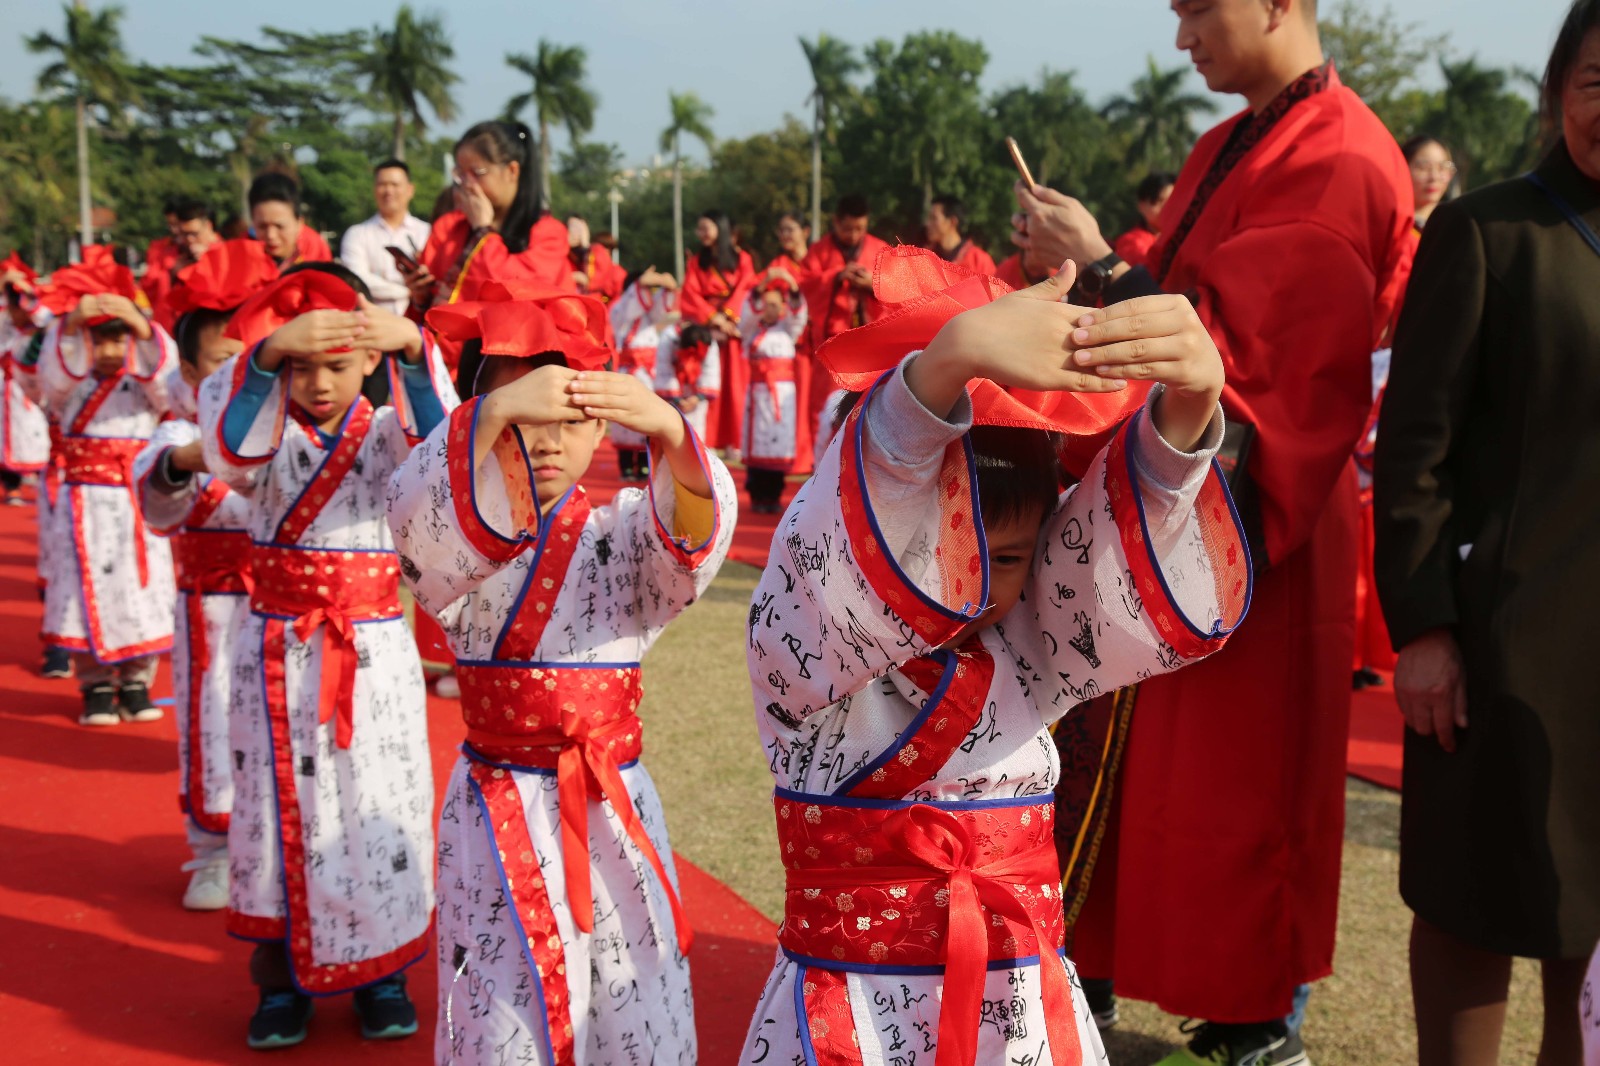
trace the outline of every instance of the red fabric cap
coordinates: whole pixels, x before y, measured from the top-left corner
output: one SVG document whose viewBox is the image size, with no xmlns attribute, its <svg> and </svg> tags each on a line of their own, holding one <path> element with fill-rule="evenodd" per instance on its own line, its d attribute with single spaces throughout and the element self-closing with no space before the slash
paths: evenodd
<svg viewBox="0 0 1600 1066">
<path fill-rule="evenodd" d="M 131 270 L 115 262 L 111 246 L 91 245 L 84 248 L 82 261 L 59 269 L 52 274 L 49 284 L 41 289 L 40 300 L 56 317 L 69 314 L 86 295 L 115 294 L 140 304 L 142 296 L 137 287 Z M 85 323 L 92 327 L 111 320 L 112 316 L 97 316 Z"/>
<path fill-rule="evenodd" d="M 428 311 L 427 323 L 441 338 L 458 343 L 481 338 L 483 355 L 529 357 L 555 352 L 562 354 L 571 370 L 602 370 L 615 354 L 606 306 L 593 296 L 572 294 L 509 278 L 485 284 L 481 300 L 440 306 Z"/>
<path fill-rule="evenodd" d="M 818 349 L 817 356 L 841 389 L 864 390 L 913 350 L 925 348 L 948 321 L 960 313 L 989 303 L 1014 291 L 998 278 L 976 274 L 925 249 L 899 245 L 881 252 L 874 264 L 874 295 L 887 306 L 887 314 L 871 323 L 834 336 Z M 1145 390 L 1129 388 L 1110 393 L 1084 394 L 1068 392 L 1041 393 L 1007 388 L 985 378 L 969 383 L 975 424 L 1032 428 L 1083 436 L 1098 435 L 1133 413 L 1142 402 Z"/>
<path fill-rule="evenodd" d="M 757 287 L 757 292 L 764 293 L 770 291 L 776 291 L 787 297 L 791 296 L 799 291 L 798 282 L 788 277 L 768 272 L 762 275 Z"/>
<path fill-rule="evenodd" d="M 184 314 L 197 309 L 228 311 L 241 307 L 252 295 L 278 278 L 279 268 L 259 242 L 242 238 L 217 243 L 207 250 L 196 263 L 182 269 L 177 276 L 177 282 L 156 312 L 156 319 L 168 330 Z"/>
<path fill-rule="evenodd" d="M 37 280 L 36 272 L 24 261 L 20 258 L 16 252 L 12 252 L 6 259 L 0 261 L 0 275 L 13 271 L 20 273 L 30 285 Z"/>
<path fill-rule="evenodd" d="M 358 304 L 358 293 L 338 277 L 316 270 L 303 270 L 285 276 L 257 291 L 238 310 L 229 322 L 224 335 L 239 340 L 248 348 L 262 340 L 299 315 L 316 310 L 356 311 Z"/>
</svg>

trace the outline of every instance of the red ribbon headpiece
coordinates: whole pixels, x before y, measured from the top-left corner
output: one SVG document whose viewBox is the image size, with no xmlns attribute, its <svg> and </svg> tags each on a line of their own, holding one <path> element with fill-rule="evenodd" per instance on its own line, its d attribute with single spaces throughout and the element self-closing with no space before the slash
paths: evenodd
<svg viewBox="0 0 1600 1066">
<path fill-rule="evenodd" d="M 59 269 L 52 274 L 49 284 L 41 290 L 41 302 L 57 317 L 69 314 L 85 296 L 115 293 L 139 304 L 143 298 L 137 287 L 131 270 L 115 262 L 111 246 L 91 245 L 84 248 L 82 261 Z M 89 319 L 86 324 L 91 327 L 110 321 L 113 316 L 103 315 Z"/>
<path fill-rule="evenodd" d="M 274 281 L 279 275 L 279 268 L 258 242 L 247 238 L 215 243 L 197 261 L 178 272 L 176 284 L 156 313 L 157 320 L 170 331 L 177 320 L 190 311 L 201 309 L 223 312 L 239 308 L 255 293 Z"/>
<path fill-rule="evenodd" d="M 358 306 L 358 294 L 347 283 L 335 276 L 318 270 L 302 270 L 284 276 L 260 289 L 247 299 L 230 320 L 224 336 L 239 340 L 248 348 L 269 336 L 283 325 L 302 314 L 317 310 L 355 311 Z"/>
<path fill-rule="evenodd" d="M 594 297 L 564 292 L 511 279 L 504 279 L 484 285 L 481 300 L 438 306 L 427 313 L 427 324 L 442 338 L 459 343 L 481 338 L 484 356 L 531 357 L 553 352 L 562 354 L 571 370 L 602 370 L 615 355 L 608 315 L 604 304 Z"/>
</svg>

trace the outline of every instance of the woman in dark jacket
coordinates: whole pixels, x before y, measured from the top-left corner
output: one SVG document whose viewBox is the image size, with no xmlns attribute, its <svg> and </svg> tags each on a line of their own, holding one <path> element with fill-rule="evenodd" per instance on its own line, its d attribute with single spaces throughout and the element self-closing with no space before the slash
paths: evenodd
<svg viewBox="0 0 1600 1066">
<path fill-rule="evenodd" d="M 1545 1029 L 1540 1064 L 1579 1062 L 1578 993 L 1586 959 L 1600 937 L 1600 709 L 1589 608 L 1600 594 L 1600 235 L 1600 0 L 1575 0 L 1557 40 L 1542 87 L 1545 114 L 1561 137 L 1532 175 L 1478 190 L 1436 209 L 1424 234 L 1396 338 L 1376 455 L 1377 584 L 1398 657 L 1395 689 L 1407 721 L 1401 836 L 1401 892 L 1414 914 L 1411 966 L 1421 1065 L 1496 1063 L 1513 956 L 1543 959 Z"/>
</svg>

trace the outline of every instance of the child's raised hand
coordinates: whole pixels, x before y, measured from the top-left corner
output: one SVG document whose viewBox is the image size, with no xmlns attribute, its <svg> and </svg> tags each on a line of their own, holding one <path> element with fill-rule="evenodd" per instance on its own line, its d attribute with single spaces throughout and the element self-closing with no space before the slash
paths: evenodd
<svg viewBox="0 0 1600 1066">
<path fill-rule="evenodd" d="M 344 348 L 353 348 L 366 327 L 363 313 L 324 309 L 303 313 L 281 326 L 259 347 L 255 356 L 257 367 L 266 372 L 275 372 L 286 356 L 293 355 L 311 355 Z"/>
<path fill-rule="evenodd" d="M 632 375 L 602 371 L 586 371 L 577 375 L 569 388 L 573 401 L 588 417 L 607 420 L 646 436 L 674 446 L 679 442 L 683 433 L 682 419 L 674 408 Z"/>
<path fill-rule="evenodd" d="M 360 349 L 373 349 L 383 352 L 403 352 L 408 362 L 417 362 L 422 352 L 421 333 L 416 323 L 372 304 L 366 297 L 359 297 L 359 313 L 366 317 L 364 327 L 353 343 L 353 347 Z"/>
<path fill-rule="evenodd" d="M 494 390 L 487 397 L 496 420 L 509 424 L 530 426 L 547 425 L 560 422 L 585 420 L 590 417 L 575 402 L 568 389 L 578 374 L 563 366 L 545 364 Z"/>
</svg>

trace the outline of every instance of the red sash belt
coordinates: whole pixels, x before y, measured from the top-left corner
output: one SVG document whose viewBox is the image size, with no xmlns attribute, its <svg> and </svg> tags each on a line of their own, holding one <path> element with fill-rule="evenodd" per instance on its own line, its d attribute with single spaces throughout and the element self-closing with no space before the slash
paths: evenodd
<svg viewBox="0 0 1600 1066">
<path fill-rule="evenodd" d="M 148 442 L 140 439 L 87 437 L 74 435 L 63 435 L 58 444 L 64 463 L 65 484 L 124 487 L 130 492 L 133 521 L 133 541 L 140 587 L 148 586 L 149 576 L 144 524 L 132 472 L 134 460 Z"/>
<path fill-rule="evenodd" d="M 779 842 L 787 877 L 786 910 L 778 940 L 786 951 L 817 967 L 893 972 L 904 967 L 945 967 L 936 1066 L 973 1066 L 988 962 L 1039 956 L 1046 1028 L 1055 1064 L 1081 1062 L 1067 973 L 1057 954 L 1064 942 L 1058 866 L 1052 833 L 1052 801 L 1014 805 L 974 805 L 954 811 L 920 803 L 893 807 L 836 805 L 826 796 L 802 797 L 781 793 L 775 799 Z"/>
<path fill-rule="evenodd" d="M 593 902 L 589 856 L 588 799 L 608 800 L 625 830 L 659 878 L 671 908 L 681 951 L 688 952 L 693 934 L 658 853 L 639 818 L 619 769 L 623 763 L 639 759 L 642 749 L 642 725 L 636 713 L 643 690 L 638 667 L 592 668 L 474 665 L 462 663 L 456 668 L 469 749 L 486 760 L 556 772 L 566 884 L 571 910 L 579 930 L 593 932 Z"/>
<path fill-rule="evenodd" d="M 353 732 L 353 696 L 358 659 L 354 622 L 400 617 L 398 561 L 395 553 L 291 548 L 260 544 L 252 546 L 250 566 L 253 575 L 252 610 L 259 614 L 288 616 L 295 635 L 305 643 L 319 627 L 324 626 L 324 660 L 320 683 L 320 720 L 325 723 L 337 713 L 336 742 L 340 748 L 349 748 Z M 338 666 L 330 671 L 329 660 Z"/>
<path fill-rule="evenodd" d="M 202 594 L 231 593 L 247 593 L 251 590 L 250 565 L 253 546 L 249 533 L 235 531 L 184 530 L 170 538 L 175 567 L 176 584 L 181 591 Z"/>
<path fill-rule="evenodd" d="M 645 369 L 653 374 L 655 369 L 657 350 L 651 347 L 627 347 L 618 352 L 616 371 L 623 373 L 631 373 L 638 369 Z"/>
<path fill-rule="evenodd" d="M 750 358 L 749 363 L 750 384 L 752 389 L 759 385 L 764 385 L 768 392 L 775 420 L 782 424 L 782 411 L 778 396 L 777 384 L 784 382 L 796 383 L 796 367 L 794 359 Z"/>
</svg>

